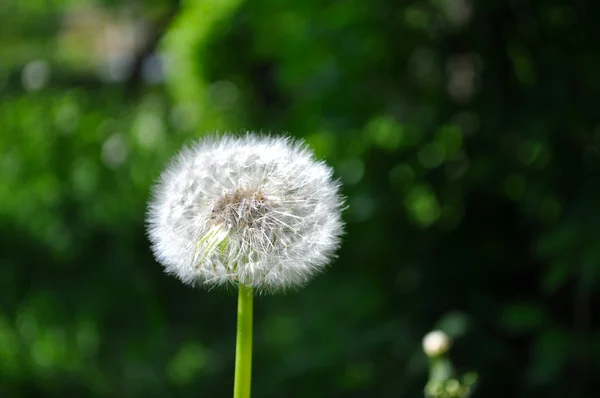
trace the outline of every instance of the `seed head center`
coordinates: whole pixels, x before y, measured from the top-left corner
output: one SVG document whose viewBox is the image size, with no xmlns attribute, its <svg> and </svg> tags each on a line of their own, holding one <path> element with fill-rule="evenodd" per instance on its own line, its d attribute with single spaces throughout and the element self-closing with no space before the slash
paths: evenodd
<svg viewBox="0 0 600 398">
<path fill-rule="evenodd" d="M 256 226 L 256 223 L 263 219 L 269 210 L 269 202 L 265 197 L 262 192 L 243 189 L 239 189 L 223 194 L 214 204 L 211 213 L 211 220 L 216 224 L 239 230 Z"/>
</svg>

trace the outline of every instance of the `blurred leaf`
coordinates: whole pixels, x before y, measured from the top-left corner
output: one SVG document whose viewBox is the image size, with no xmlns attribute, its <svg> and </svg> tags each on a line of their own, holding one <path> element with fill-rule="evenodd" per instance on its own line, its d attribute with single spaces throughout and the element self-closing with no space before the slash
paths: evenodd
<svg viewBox="0 0 600 398">
<path fill-rule="evenodd" d="M 502 325 L 512 332 L 528 332 L 539 328 L 544 320 L 545 316 L 544 311 L 542 307 L 533 303 L 523 302 L 509 305 L 504 308 L 500 317 Z"/>
</svg>

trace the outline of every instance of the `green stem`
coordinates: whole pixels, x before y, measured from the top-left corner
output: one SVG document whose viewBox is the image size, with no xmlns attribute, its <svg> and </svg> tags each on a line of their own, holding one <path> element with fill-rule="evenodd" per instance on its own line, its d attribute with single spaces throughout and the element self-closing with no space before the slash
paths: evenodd
<svg viewBox="0 0 600 398">
<path fill-rule="evenodd" d="M 252 343 L 253 305 L 253 291 L 251 287 L 239 285 L 238 306 L 236 352 L 234 387 L 234 398 L 250 398 L 251 388 Z"/>
</svg>

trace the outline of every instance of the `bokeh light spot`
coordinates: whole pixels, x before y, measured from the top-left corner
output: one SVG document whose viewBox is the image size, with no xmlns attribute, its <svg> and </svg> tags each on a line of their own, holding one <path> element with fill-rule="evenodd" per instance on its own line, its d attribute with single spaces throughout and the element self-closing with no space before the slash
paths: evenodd
<svg viewBox="0 0 600 398">
<path fill-rule="evenodd" d="M 402 144 L 404 133 L 402 126 L 397 123 L 390 117 L 381 117 L 373 120 L 369 123 L 366 129 L 366 132 L 375 145 L 381 148 L 391 150 L 395 150 Z"/>
<path fill-rule="evenodd" d="M 353 185 L 359 182 L 362 178 L 364 174 L 364 163 L 360 158 L 356 157 L 348 158 L 341 162 L 338 168 L 342 178 L 345 184 Z"/>
<path fill-rule="evenodd" d="M 411 217 L 422 227 L 428 227 L 435 223 L 439 219 L 441 211 L 438 201 L 433 191 L 427 185 L 418 185 L 411 189 L 405 199 L 405 205 Z"/>
<path fill-rule="evenodd" d="M 552 197 L 548 197 L 543 200 L 541 207 L 539 215 L 541 220 L 547 222 L 551 222 L 556 220 L 560 216 L 562 209 L 560 204 L 556 198 Z"/>
<path fill-rule="evenodd" d="M 128 153 L 128 148 L 124 138 L 123 134 L 119 133 L 115 133 L 106 140 L 102 146 L 102 152 L 101 150 L 102 159 L 105 165 L 110 168 L 117 168 L 122 165 L 125 161 L 127 157 Z"/>
<path fill-rule="evenodd" d="M 525 178 L 521 175 L 516 174 L 508 176 L 505 180 L 504 185 L 504 189 L 506 194 L 509 198 L 513 200 L 517 200 L 521 198 L 524 194 L 526 190 L 526 183 Z"/>
<path fill-rule="evenodd" d="M 141 112 L 136 118 L 132 127 L 133 132 L 140 146 L 147 149 L 152 148 L 159 144 L 163 139 L 165 135 L 165 128 L 163 120 L 160 116 L 155 113 L 149 112 Z"/>
<path fill-rule="evenodd" d="M 418 153 L 418 159 L 422 166 L 428 169 L 435 168 L 439 166 L 444 162 L 445 156 L 445 148 L 437 142 L 431 142 L 423 146 Z"/>
<path fill-rule="evenodd" d="M 375 209 L 375 201 L 371 197 L 366 194 L 360 194 L 355 196 L 351 202 L 350 207 L 351 216 L 355 221 L 359 222 L 363 222 L 369 219 L 372 215 Z"/>
<path fill-rule="evenodd" d="M 48 83 L 50 76 L 50 67 L 47 61 L 43 60 L 37 60 L 31 62 L 24 67 L 21 78 L 24 88 L 28 91 L 36 91 L 41 89 Z"/>
<path fill-rule="evenodd" d="M 183 343 L 181 348 L 167 364 L 167 374 L 170 380 L 177 385 L 182 386 L 189 384 L 207 365 L 209 361 L 208 353 L 204 347 L 197 343 Z"/>
<path fill-rule="evenodd" d="M 411 166 L 407 164 L 398 164 L 391 169 L 389 174 L 389 178 L 391 185 L 397 188 L 401 189 L 405 189 L 409 187 L 413 182 L 415 178 L 415 172 Z"/>
<path fill-rule="evenodd" d="M 236 85 L 229 81 L 224 80 L 218 81 L 210 85 L 208 91 L 208 95 L 210 100 L 215 107 L 223 111 L 231 109 L 236 103 L 239 97 L 239 91 Z"/>
</svg>

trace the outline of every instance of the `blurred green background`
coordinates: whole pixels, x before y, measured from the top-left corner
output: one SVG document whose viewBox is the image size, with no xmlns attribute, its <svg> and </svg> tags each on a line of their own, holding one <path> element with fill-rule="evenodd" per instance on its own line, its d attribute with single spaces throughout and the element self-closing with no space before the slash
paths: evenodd
<svg viewBox="0 0 600 398">
<path fill-rule="evenodd" d="M 222 397 L 231 396 L 235 342 L 236 292 L 194 289 L 165 274 L 152 257 L 143 221 L 150 187 L 170 157 L 185 143 L 213 130 L 283 132 L 304 138 L 336 171 L 348 200 L 347 233 L 337 261 L 304 289 L 281 296 L 266 296 L 256 299 L 253 396 L 257 397 L 422 397 L 429 364 L 421 348 L 421 338 L 432 329 L 442 329 L 455 339 L 450 355 L 456 369 L 480 374 L 475 397 L 597 397 L 600 390 L 600 293 L 600 34 L 597 2 L 545 0 L 440 0 L 254 1 L 7 0 L 0 5 L 0 397 Z"/>
</svg>

